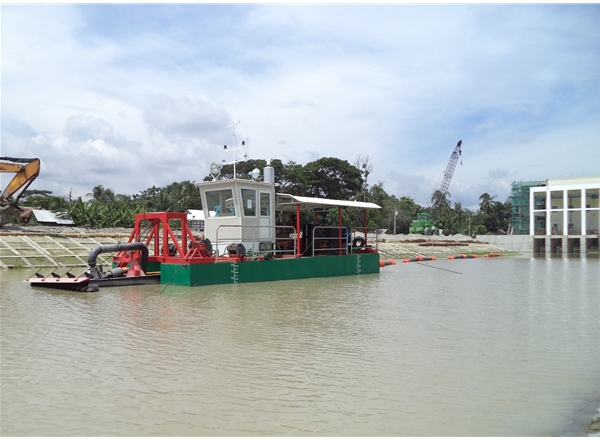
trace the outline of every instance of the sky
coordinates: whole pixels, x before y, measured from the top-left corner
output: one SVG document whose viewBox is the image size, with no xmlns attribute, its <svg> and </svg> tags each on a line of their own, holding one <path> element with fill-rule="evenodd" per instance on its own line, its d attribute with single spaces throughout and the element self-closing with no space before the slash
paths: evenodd
<svg viewBox="0 0 600 440">
<path fill-rule="evenodd" d="M 201 181 L 209 172 L 210 163 L 233 159 L 222 147 L 233 143 L 231 123 L 235 121 L 235 144 L 246 143 L 244 150 L 251 159 L 279 159 L 303 164 L 328 156 L 354 162 L 367 155 L 372 168 L 368 184 L 382 183 L 386 192 L 428 206 L 458 140 L 462 140 L 462 164 L 458 164 L 449 188 L 451 202 L 474 209 L 484 191 L 505 202 L 512 182 L 600 174 L 600 4 L 407 5 L 142 4 L 0 5 L 1 10 L 1 156 L 41 158 L 41 174 L 30 189 L 45 189 L 57 194 L 85 198 L 97 184 L 130 196 L 148 188 L 186 180 Z"/>
</svg>

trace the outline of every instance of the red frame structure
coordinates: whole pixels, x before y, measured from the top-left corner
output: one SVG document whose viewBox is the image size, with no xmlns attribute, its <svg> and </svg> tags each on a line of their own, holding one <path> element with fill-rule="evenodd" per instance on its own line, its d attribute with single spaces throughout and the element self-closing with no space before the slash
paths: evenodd
<svg viewBox="0 0 600 440">
<path fill-rule="evenodd" d="M 158 212 L 150 213 L 136 214 L 134 228 L 127 242 L 140 242 L 142 238 L 142 221 L 150 222 L 150 231 L 145 241 L 147 248 L 154 253 L 148 257 L 148 262 L 154 262 L 174 264 L 206 264 L 215 263 L 215 259 L 202 243 L 197 242 L 187 224 L 187 214 L 174 212 Z M 121 267 L 125 266 L 133 260 L 139 261 L 141 257 L 140 251 L 130 252 L 123 251 L 116 254 L 112 260 Z M 179 242 L 169 223 L 171 221 L 181 221 L 181 242 Z M 169 245 L 174 245 L 176 251 L 175 255 L 169 255 Z M 188 241 L 191 241 L 191 248 L 188 250 Z"/>
</svg>

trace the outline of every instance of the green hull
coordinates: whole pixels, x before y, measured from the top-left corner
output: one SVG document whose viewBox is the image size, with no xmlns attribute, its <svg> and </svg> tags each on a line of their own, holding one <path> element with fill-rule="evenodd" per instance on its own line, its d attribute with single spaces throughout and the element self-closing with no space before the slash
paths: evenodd
<svg viewBox="0 0 600 440">
<path fill-rule="evenodd" d="M 258 261 L 250 261 L 237 263 L 231 262 L 221 262 L 213 264 L 182 265 L 178 264 L 161 264 L 161 283 L 188 286 L 195 286 L 221 284 L 229 284 L 323 277 L 380 273 L 379 254 L 359 254 L 335 256 L 292 258 Z"/>
</svg>

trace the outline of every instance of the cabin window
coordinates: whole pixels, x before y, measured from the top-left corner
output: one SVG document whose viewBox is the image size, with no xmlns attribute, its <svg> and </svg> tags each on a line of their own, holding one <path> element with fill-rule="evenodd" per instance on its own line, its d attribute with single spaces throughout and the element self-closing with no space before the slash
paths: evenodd
<svg viewBox="0 0 600 440">
<path fill-rule="evenodd" d="M 245 216 L 256 216 L 256 190 L 246 189 L 241 189 L 242 200 L 243 210 Z"/>
<path fill-rule="evenodd" d="M 269 216 L 270 214 L 270 194 L 268 193 L 262 193 L 261 191 L 260 196 L 260 212 L 261 216 Z"/>
<path fill-rule="evenodd" d="M 223 189 L 225 190 L 210 191 L 206 191 L 207 208 L 209 212 L 209 218 L 218 217 L 235 216 L 235 209 L 233 199 L 233 193 L 231 189 Z"/>
</svg>

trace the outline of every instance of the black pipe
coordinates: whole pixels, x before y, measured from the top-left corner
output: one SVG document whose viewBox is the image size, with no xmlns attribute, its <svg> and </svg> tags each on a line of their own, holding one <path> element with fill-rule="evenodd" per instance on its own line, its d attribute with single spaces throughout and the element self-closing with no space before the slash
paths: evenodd
<svg viewBox="0 0 600 440">
<path fill-rule="evenodd" d="M 104 253 L 110 253 L 124 251 L 137 250 L 141 250 L 141 258 L 140 265 L 145 274 L 147 269 L 149 252 L 147 247 L 144 243 L 138 242 L 134 242 L 130 243 L 121 243 L 106 245 L 102 245 L 97 247 L 91 251 L 88 257 L 88 264 L 91 270 L 96 267 L 96 259 L 99 254 Z"/>
</svg>

